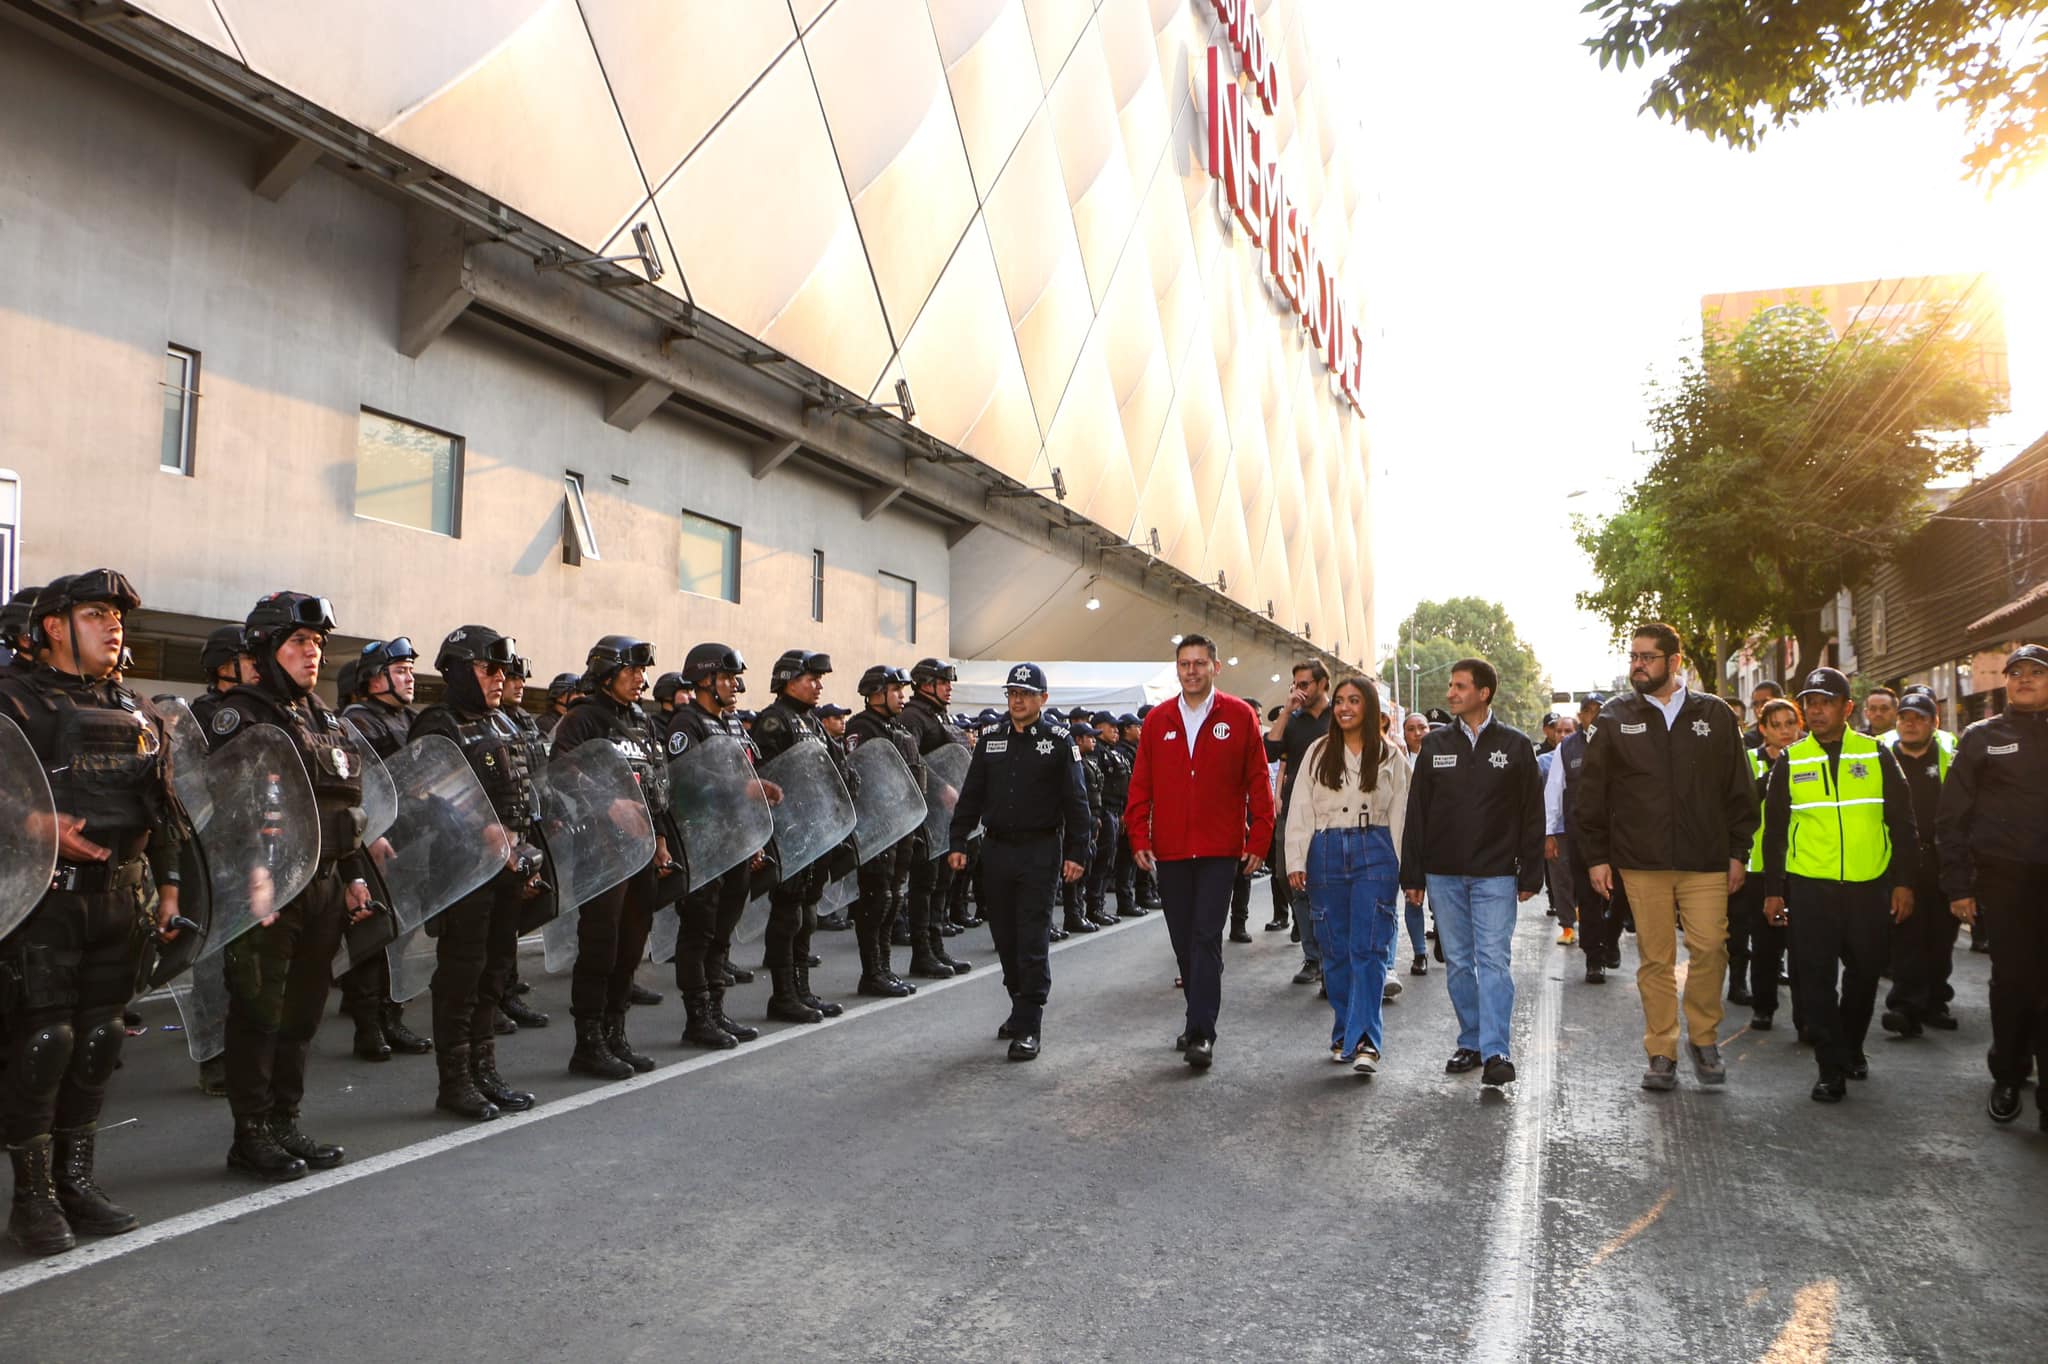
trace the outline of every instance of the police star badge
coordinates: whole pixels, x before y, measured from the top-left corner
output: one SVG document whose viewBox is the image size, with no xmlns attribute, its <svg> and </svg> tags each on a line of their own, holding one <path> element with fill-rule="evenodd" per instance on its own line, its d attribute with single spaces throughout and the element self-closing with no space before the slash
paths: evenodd
<svg viewBox="0 0 2048 1364">
<path fill-rule="evenodd" d="M 1508 764 L 1509 760 L 1506 751 L 1497 750 L 1488 755 L 1488 761 L 1491 766 L 1497 769 L 1504 769 Z"/>
<path fill-rule="evenodd" d="M 1709 737 L 1712 731 L 1710 723 L 1704 719 L 1697 719 L 1691 724 L 1692 732 L 1697 736 L 1703 738 Z"/>
<path fill-rule="evenodd" d="M 1048 739 L 1042 739 L 1036 743 L 1036 751 L 1042 755 L 1050 755 L 1054 750 L 1054 744 L 1052 740 Z"/>
<path fill-rule="evenodd" d="M 1849 773 L 1852 778 L 1859 780 L 1867 778 L 1869 771 L 1867 764 L 1859 759 L 1850 764 Z"/>
</svg>

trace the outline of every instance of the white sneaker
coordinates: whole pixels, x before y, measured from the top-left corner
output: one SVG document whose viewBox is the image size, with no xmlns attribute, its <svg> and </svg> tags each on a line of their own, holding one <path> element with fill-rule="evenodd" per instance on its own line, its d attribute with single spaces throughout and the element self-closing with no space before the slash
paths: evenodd
<svg viewBox="0 0 2048 1364">
<path fill-rule="evenodd" d="M 1329 1059 L 1334 1063 L 1342 1064 L 1345 1060 L 1341 1044 L 1332 1044 L 1329 1050 Z"/>
<path fill-rule="evenodd" d="M 1365 1075 L 1375 1074 L 1379 1054 L 1369 1045 L 1362 1044 L 1357 1051 L 1352 1067 L 1355 1073 Z"/>
<path fill-rule="evenodd" d="M 1402 994 L 1403 986 L 1399 981 L 1390 977 L 1385 982 L 1383 988 L 1383 1003 L 1392 1001 Z"/>
</svg>

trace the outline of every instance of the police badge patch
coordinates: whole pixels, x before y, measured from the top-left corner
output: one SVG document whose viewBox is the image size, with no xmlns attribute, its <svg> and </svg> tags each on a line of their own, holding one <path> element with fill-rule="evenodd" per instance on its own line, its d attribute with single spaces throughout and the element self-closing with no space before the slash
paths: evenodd
<svg viewBox="0 0 2048 1364">
<path fill-rule="evenodd" d="M 1850 764 L 1849 772 L 1851 777 L 1858 780 L 1867 778 L 1869 771 L 1867 764 L 1859 759 Z"/>
<path fill-rule="evenodd" d="M 678 730 L 670 735 L 668 742 L 668 750 L 672 756 L 683 754 L 688 745 L 688 737 L 685 732 Z"/>
<path fill-rule="evenodd" d="M 211 727 L 214 733 L 221 736 L 229 735 L 239 726 L 242 717 L 238 711 L 231 707 L 223 707 L 216 714 L 211 723 Z"/>
</svg>

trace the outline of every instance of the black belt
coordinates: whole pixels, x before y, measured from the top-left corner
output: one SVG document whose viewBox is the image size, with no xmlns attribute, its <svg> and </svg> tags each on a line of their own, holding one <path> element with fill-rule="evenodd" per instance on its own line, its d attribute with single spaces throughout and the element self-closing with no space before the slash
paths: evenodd
<svg viewBox="0 0 2048 1364">
<path fill-rule="evenodd" d="M 105 893 L 116 886 L 128 870 L 139 866 L 146 860 L 140 856 L 117 863 L 112 861 L 79 863 L 60 860 L 56 865 L 50 887 L 53 891 L 84 895 Z"/>
<path fill-rule="evenodd" d="M 1008 844 L 1022 843 L 1057 837 L 1059 831 L 1055 829 L 1029 830 L 1004 830 L 986 829 L 986 836 L 993 841 Z"/>
</svg>

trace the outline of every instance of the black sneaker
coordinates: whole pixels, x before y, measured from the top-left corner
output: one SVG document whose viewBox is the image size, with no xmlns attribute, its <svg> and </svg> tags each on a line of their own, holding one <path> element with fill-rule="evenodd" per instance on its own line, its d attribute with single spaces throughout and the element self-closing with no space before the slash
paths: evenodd
<svg viewBox="0 0 2048 1364">
<path fill-rule="evenodd" d="M 1598 961 L 1588 963 L 1585 973 L 1585 983 L 1594 984 L 1604 984 L 1606 979 L 1605 972 Z"/>
<path fill-rule="evenodd" d="M 1770 1012 L 1758 1012 L 1753 1015 L 1750 1026 L 1753 1031 L 1771 1031 L 1774 1026 L 1774 1014 Z"/>
<path fill-rule="evenodd" d="M 1846 1096 L 1848 1088 L 1846 1079 L 1840 1074 L 1824 1075 L 1816 1082 L 1809 1096 L 1816 1102 L 1833 1104 L 1842 1102 Z"/>
<path fill-rule="evenodd" d="M 2022 1096 L 2020 1086 L 1994 1081 L 1986 1108 L 1987 1114 L 1995 1123 L 2004 1124 L 2014 1121 L 2022 1110 Z"/>
<path fill-rule="evenodd" d="M 1496 1088 L 1512 1083 L 1517 1079 L 1514 1064 L 1506 1056 L 1497 1056 L 1486 1059 L 1482 1073 L 1482 1083 L 1487 1086 Z"/>
<path fill-rule="evenodd" d="M 1617 946 L 1608 950 L 1604 965 L 1607 970 L 1619 970 L 1622 964 L 1619 950 Z"/>
<path fill-rule="evenodd" d="M 1263 931 L 1269 932 L 1287 931 L 1290 927 L 1290 919 L 1286 916 L 1276 916 L 1263 926 Z"/>
<path fill-rule="evenodd" d="M 1423 953 L 1415 953 L 1412 958 L 1409 972 L 1410 976 L 1427 976 L 1429 968 L 1429 963 L 1427 955 Z"/>
<path fill-rule="evenodd" d="M 1477 1051 L 1469 1048 L 1458 1048 L 1446 1062 L 1445 1069 L 1447 1074 L 1461 1074 L 1481 1066 L 1482 1058 Z"/>
</svg>

